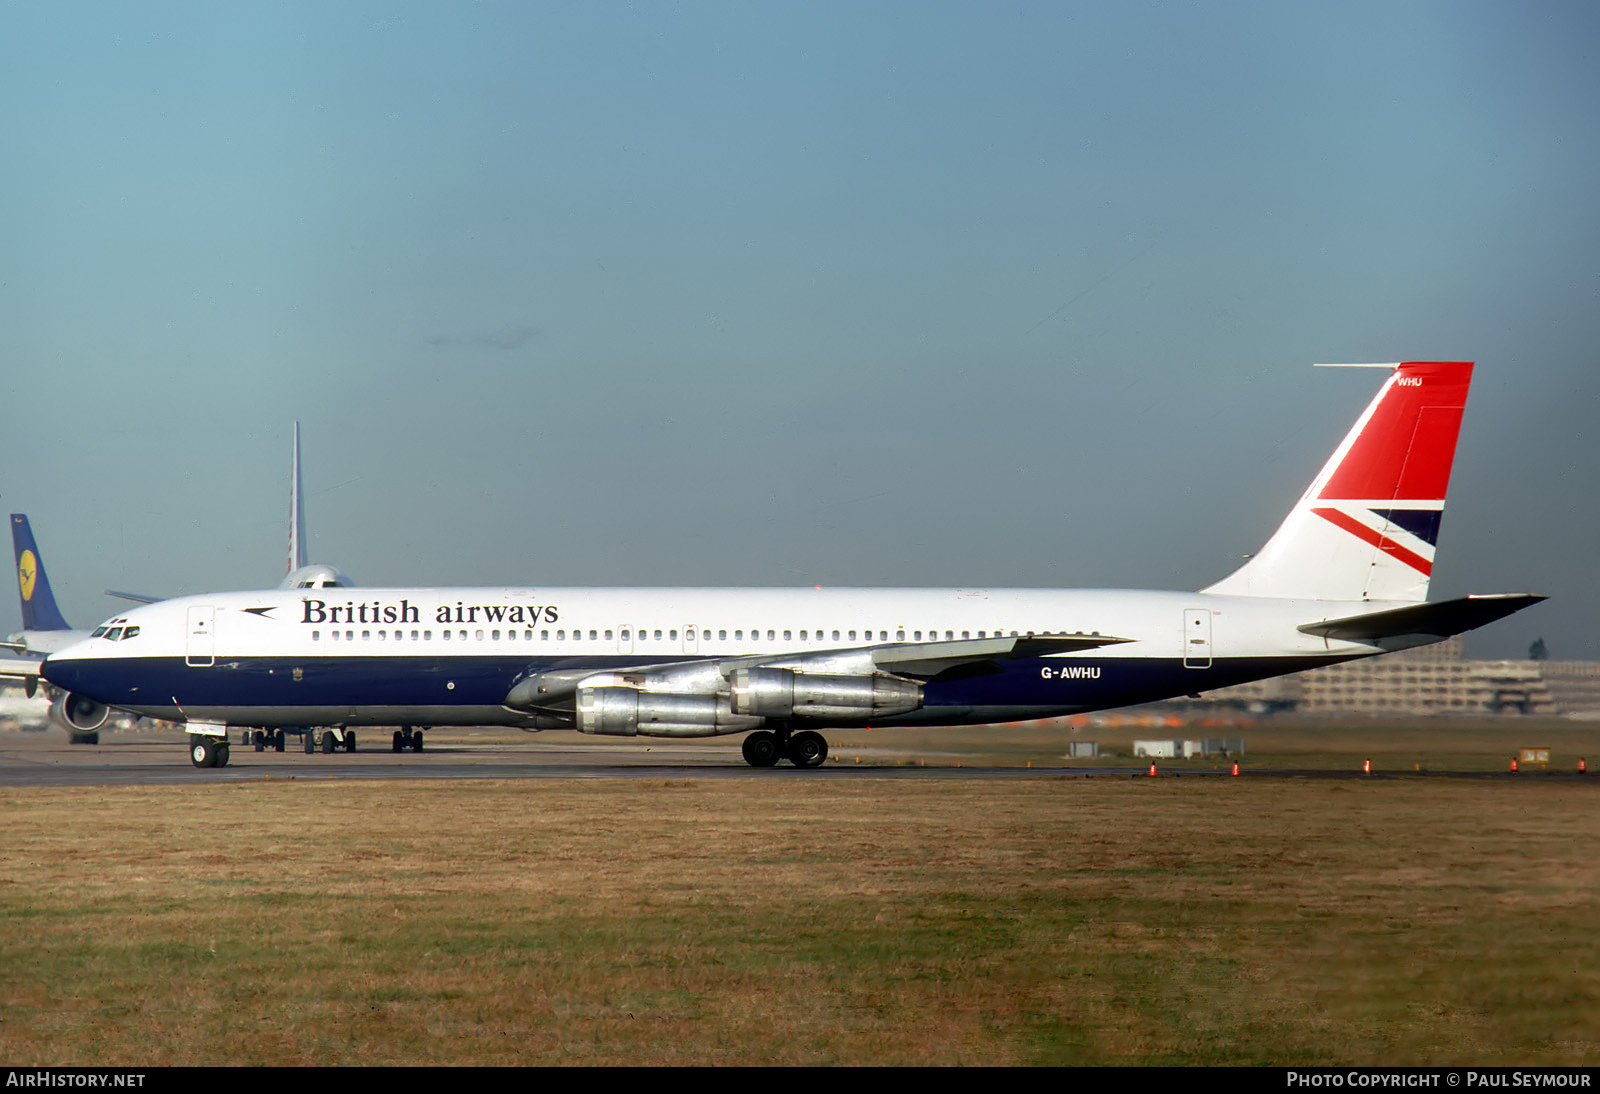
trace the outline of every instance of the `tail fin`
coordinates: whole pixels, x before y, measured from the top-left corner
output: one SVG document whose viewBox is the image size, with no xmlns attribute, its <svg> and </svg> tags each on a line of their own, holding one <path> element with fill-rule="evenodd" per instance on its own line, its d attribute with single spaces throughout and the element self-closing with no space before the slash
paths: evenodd
<svg viewBox="0 0 1600 1094">
<path fill-rule="evenodd" d="M 22 623 L 24 630 L 34 631 L 71 630 L 57 607 L 27 517 L 22 514 L 11 514 L 11 520 L 19 586 Z"/>
<path fill-rule="evenodd" d="M 293 429 L 293 448 L 291 474 L 291 487 L 287 574 L 292 574 L 308 564 L 305 536 L 305 519 L 300 462 L 300 422 L 296 420 Z"/>
<path fill-rule="evenodd" d="M 1239 570 L 1207 589 L 1208 593 L 1331 600 L 1421 602 L 1426 599 L 1442 511 L 1472 369 L 1471 362 L 1409 362 L 1396 365 L 1384 385 L 1268 543 Z"/>
<path fill-rule="evenodd" d="M 328 565 L 308 563 L 308 550 L 305 527 L 305 506 L 302 481 L 300 453 L 300 423 L 295 420 L 293 432 L 289 533 L 288 542 L 288 572 L 277 588 L 286 589 L 349 587 L 354 583 L 336 568 Z"/>
</svg>

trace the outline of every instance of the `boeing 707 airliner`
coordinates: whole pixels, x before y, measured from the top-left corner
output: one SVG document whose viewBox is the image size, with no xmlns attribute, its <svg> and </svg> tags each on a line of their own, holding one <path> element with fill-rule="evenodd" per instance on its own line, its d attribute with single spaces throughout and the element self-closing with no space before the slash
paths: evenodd
<svg viewBox="0 0 1600 1094">
<path fill-rule="evenodd" d="M 817 766 L 828 758 L 824 727 L 985 724 L 1068 714 L 1188 694 L 1439 641 L 1536 603 L 1539 595 L 1502 594 L 1426 603 L 1445 495 L 1473 365 L 1466 362 L 1394 363 L 1381 389 L 1266 545 L 1233 574 L 1200 591 L 990 589 L 328 588 L 219 593 L 153 603 L 108 620 L 85 641 L 53 653 L 33 670 L 74 697 L 67 709 L 116 708 L 188 724 L 192 763 L 203 768 L 227 764 L 229 727 L 398 725 L 397 749 L 425 726 L 490 724 L 613 735 L 681 737 L 744 734 L 743 755 L 751 765 Z"/>
</svg>

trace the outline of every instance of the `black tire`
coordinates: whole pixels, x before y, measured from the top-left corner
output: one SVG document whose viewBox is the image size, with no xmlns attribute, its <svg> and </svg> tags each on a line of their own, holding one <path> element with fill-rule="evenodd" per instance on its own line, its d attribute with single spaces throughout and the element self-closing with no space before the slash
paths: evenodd
<svg viewBox="0 0 1600 1094">
<path fill-rule="evenodd" d="M 321 751 L 325 754 L 330 754 L 335 751 L 336 743 L 335 736 L 331 730 L 323 732 L 321 743 Z"/>
<path fill-rule="evenodd" d="M 420 754 L 424 749 L 424 735 L 422 730 L 416 730 L 413 735 L 412 742 L 412 750 Z"/>
<path fill-rule="evenodd" d="M 746 735 L 741 747 L 744 759 L 752 767 L 773 767 L 781 757 L 776 736 L 771 731 L 759 730 Z"/>
<path fill-rule="evenodd" d="M 406 739 L 404 734 L 399 730 L 395 730 L 393 734 L 392 743 L 392 752 L 397 753 L 402 752 L 406 746 Z"/>
<path fill-rule="evenodd" d="M 252 743 L 255 751 L 259 753 L 265 751 L 267 742 L 266 735 L 263 731 L 258 730 L 249 735 L 248 743 Z"/>
<path fill-rule="evenodd" d="M 190 753 L 192 765 L 198 768 L 208 768 L 216 765 L 217 745 L 209 738 L 192 737 L 190 743 Z"/>
<path fill-rule="evenodd" d="M 313 730 L 307 729 L 302 734 L 304 751 L 307 755 L 316 753 L 316 735 Z"/>
<path fill-rule="evenodd" d="M 286 736 L 283 730 L 279 729 L 272 734 L 272 741 L 275 752 L 284 753 L 286 746 Z"/>
<path fill-rule="evenodd" d="M 219 745 L 216 751 L 216 758 L 213 766 L 220 768 L 228 766 L 230 755 L 230 749 L 224 738 L 224 742 Z"/>
<path fill-rule="evenodd" d="M 821 766 L 828 758 L 828 746 L 822 735 L 814 731 L 802 731 L 791 736 L 788 749 L 788 757 L 796 767 L 813 768 Z"/>
<path fill-rule="evenodd" d="M 354 753 L 356 750 L 356 737 L 354 732 L 346 730 L 344 744 L 344 751 L 348 753 Z"/>
</svg>

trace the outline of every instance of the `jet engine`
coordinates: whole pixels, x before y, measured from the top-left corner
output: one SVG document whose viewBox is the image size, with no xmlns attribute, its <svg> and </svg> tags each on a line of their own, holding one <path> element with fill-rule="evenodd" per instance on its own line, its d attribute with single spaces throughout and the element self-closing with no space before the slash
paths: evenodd
<svg viewBox="0 0 1600 1094">
<path fill-rule="evenodd" d="M 94 734 L 107 722 L 111 711 L 107 706 L 85 696 L 67 692 L 56 697 L 50 708 L 50 718 L 53 724 L 66 731 L 75 740 Z"/>
<path fill-rule="evenodd" d="M 731 709 L 734 713 L 768 718 L 863 719 L 907 712 L 920 708 L 923 701 L 923 686 L 912 681 L 881 675 L 826 675 L 801 673 L 781 668 L 741 668 L 732 673 Z"/>
<path fill-rule="evenodd" d="M 628 736 L 701 737 L 740 732 L 760 725 L 763 719 L 734 713 L 726 696 L 658 693 L 623 687 L 594 687 L 578 689 L 576 726 L 583 733 Z"/>
</svg>

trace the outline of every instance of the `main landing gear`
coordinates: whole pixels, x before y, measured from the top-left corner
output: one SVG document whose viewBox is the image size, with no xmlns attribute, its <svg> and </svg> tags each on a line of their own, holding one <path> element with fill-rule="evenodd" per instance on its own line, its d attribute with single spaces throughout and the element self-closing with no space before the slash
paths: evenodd
<svg viewBox="0 0 1600 1094">
<path fill-rule="evenodd" d="M 821 766 L 828 758 L 828 748 L 825 738 L 819 733 L 809 730 L 792 733 L 786 730 L 772 731 L 758 730 L 747 734 L 742 745 L 742 753 L 747 763 L 755 767 L 772 767 L 785 758 L 799 768 L 812 768 Z"/>
<path fill-rule="evenodd" d="M 337 751 L 352 752 L 356 751 L 356 739 L 354 731 L 346 727 L 341 726 L 326 729 L 319 733 L 314 728 L 305 728 L 301 733 L 304 753 L 308 755 L 316 754 L 319 750 L 324 754 L 330 754 Z M 276 743 L 277 751 L 284 751 L 281 742 L 283 731 L 278 730 L 275 738 L 270 734 L 266 743 L 270 746 Z"/>
<path fill-rule="evenodd" d="M 356 751 L 356 733 L 348 727 L 338 726 L 319 731 L 310 727 L 295 727 L 268 729 L 246 729 L 241 732 L 240 741 L 242 747 L 252 747 L 257 753 L 270 750 L 282 753 L 286 751 L 288 735 L 292 733 L 300 735 L 303 751 L 307 754 L 343 752 L 352 753 Z"/>
<path fill-rule="evenodd" d="M 343 727 L 336 729 L 325 730 L 321 736 L 320 741 L 321 750 L 323 754 L 330 754 L 341 750 L 348 753 L 353 753 L 356 749 L 356 739 L 354 731 Z"/>
<path fill-rule="evenodd" d="M 392 744 L 392 751 L 396 753 L 409 750 L 419 753 L 423 751 L 424 744 L 423 729 L 406 726 L 396 730 L 393 735 Z"/>
<path fill-rule="evenodd" d="M 285 732 L 281 729 L 268 731 L 258 730 L 248 731 L 246 735 L 247 739 L 246 743 L 252 744 L 255 751 L 262 752 L 269 748 L 277 752 L 284 752 L 286 747 Z"/>
</svg>

